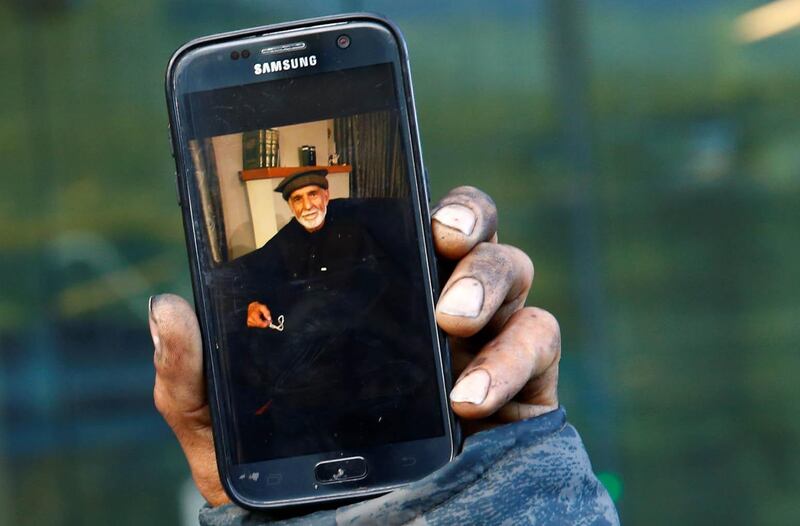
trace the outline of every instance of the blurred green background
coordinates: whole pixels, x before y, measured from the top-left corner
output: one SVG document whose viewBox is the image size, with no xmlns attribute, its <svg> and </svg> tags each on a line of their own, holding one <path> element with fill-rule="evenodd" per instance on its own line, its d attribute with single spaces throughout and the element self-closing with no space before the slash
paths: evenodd
<svg viewBox="0 0 800 526">
<path fill-rule="evenodd" d="M 426 161 L 435 198 L 459 183 L 477 185 L 495 197 L 500 210 L 500 239 L 529 251 L 538 271 L 529 302 L 555 312 L 564 332 L 560 398 L 583 436 L 597 472 L 615 497 L 623 522 L 631 524 L 800 524 L 800 381 L 800 249 L 796 238 L 800 221 L 800 21 L 798 1 L 691 0 L 371 1 L 140 0 L 136 2 L 85 0 L 1 0 L 0 5 L 0 158 L 3 162 L 0 207 L 0 525 L 190 524 L 196 515 L 185 460 L 152 405 L 152 347 L 146 325 L 146 298 L 162 290 L 191 295 L 167 137 L 162 75 L 171 52 L 186 40 L 205 34 L 337 12 L 368 10 L 386 14 L 404 29 L 410 51 Z"/>
</svg>

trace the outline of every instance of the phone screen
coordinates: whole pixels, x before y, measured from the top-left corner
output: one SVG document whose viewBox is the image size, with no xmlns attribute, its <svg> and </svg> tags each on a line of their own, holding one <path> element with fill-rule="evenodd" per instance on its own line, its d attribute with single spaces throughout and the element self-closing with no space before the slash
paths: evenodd
<svg viewBox="0 0 800 526">
<path fill-rule="evenodd" d="M 392 63 L 386 63 L 183 94 L 179 102 L 185 122 L 182 131 L 192 165 L 186 176 L 190 205 L 193 209 L 196 253 L 211 322 L 207 328 L 217 357 L 235 463 L 249 463 L 327 452 L 347 451 L 443 435 L 441 380 L 436 364 L 436 334 L 415 179 L 408 132 Z"/>
</svg>

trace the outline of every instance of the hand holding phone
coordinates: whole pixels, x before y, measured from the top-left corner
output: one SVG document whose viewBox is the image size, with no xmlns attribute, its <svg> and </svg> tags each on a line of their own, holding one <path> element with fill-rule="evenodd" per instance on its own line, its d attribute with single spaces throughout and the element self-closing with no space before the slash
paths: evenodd
<svg viewBox="0 0 800 526">
<path fill-rule="evenodd" d="M 450 192 L 434 209 L 432 226 L 437 254 L 456 263 L 455 270 L 443 288 L 445 292 L 437 307 L 437 322 L 454 338 L 453 361 L 460 378 L 451 394 L 451 405 L 469 432 L 499 424 L 540 415 L 558 407 L 557 385 L 560 350 L 560 332 L 555 318 L 546 311 L 531 307 L 523 308 L 533 277 L 533 269 L 527 256 L 517 249 L 496 243 L 497 212 L 491 199 L 474 188 L 462 187 Z M 230 502 L 221 485 L 214 452 L 209 409 L 202 375 L 203 358 L 199 328 L 193 308 L 182 298 L 172 295 L 162 295 L 150 299 L 150 327 L 155 347 L 156 382 L 154 393 L 156 406 L 175 433 L 188 460 L 196 485 L 205 499 L 214 506 Z M 459 303 L 444 304 L 448 291 L 455 292 Z M 467 291 L 458 291 L 460 285 L 467 285 Z M 473 226 L 465 229 L 465 221 Z"/>
</svg>

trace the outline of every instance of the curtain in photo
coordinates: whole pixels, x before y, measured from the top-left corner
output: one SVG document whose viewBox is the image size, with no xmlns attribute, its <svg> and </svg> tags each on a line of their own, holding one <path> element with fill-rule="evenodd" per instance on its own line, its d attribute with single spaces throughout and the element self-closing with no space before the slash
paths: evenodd
<svg viewBox="0 0 800 526">
<path fill-rule="evenodd" d="M 399 198 L 408 196 L 409 191 L 398 118 L 394 112 L 382 111 L 339 118 L 334 120 L 334 138 L 340 163 L 351 165 L 350 192 L 351 197 L 388 197 Z"/>
<path fill-rule="evenodd" d="M 228 254 L 219 182 L 216 169 L 216 164 L 213 145 L 211 139 L 204 139 L 199 141 L 195 140 L 190 141 L 189 145 L 199 192 L 206 237 L 213 266 L 217 266 L 221 263 L 228 260 Z"/>
</svg>

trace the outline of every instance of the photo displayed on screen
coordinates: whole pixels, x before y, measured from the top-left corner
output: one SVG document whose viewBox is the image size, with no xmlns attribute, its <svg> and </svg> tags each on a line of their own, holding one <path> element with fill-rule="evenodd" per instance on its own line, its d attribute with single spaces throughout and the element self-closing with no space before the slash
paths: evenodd
<svg viewBox="0 0 800 526">
<path fill-rule="evenodd" d="M 216 316 L 214 328 L 233 421 L 234 455 L 239 464 L 314 453 L 351 450 L 443 434 L 433 340 L 418 229 L 399 111 L 390 107 L 374 111 L 241 131 L 190 140 L 190 149 L 194 163 L 196 198 L 202 208 L 204 280 L 210 290 Z"/>
</svg>

